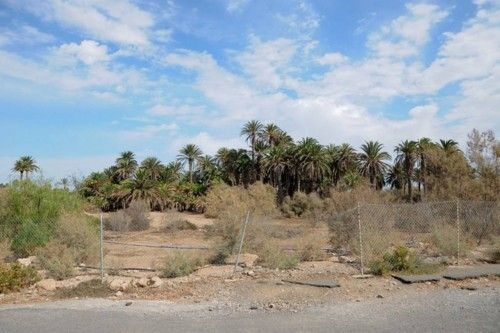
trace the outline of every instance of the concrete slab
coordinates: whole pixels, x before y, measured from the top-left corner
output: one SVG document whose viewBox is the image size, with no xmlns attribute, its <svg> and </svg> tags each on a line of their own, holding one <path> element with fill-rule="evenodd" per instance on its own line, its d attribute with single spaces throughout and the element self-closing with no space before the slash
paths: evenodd
<svg viewBox="0 0 500 333">
<path fill-rule="evenodd" d="M 295 284 L 312 286 L 317 287 L 332 288 L 336 287 L 340 287 L 340 284 L 333 280 L 307 280 L 303 281 L 293 280 L 281 280 L 284 282 Z"/>
<path fill-rule="evenodd" d="M 484 276 L 494 275 L 496 276 L 500 276 L 500 264 L 490 264 L 486 265 L 480 265 L 476 266 L 459 268 L 459 267 L 454 268 L 450 268 L 445 272 L 443 273 L 443 277 L 448 279 L 457 280 L 462 280 L 470 278 L 476 278 Z"/>
<path fill-rule="evenodd" d="M 396 279 L 402 282 L 407 284 L 418 283 L 428 282 L 439 281 L 442 277 L 442 275 L 438 274 L 434 274 L 414 275 L 393 274 L 392 276 Z"/>
</svg>

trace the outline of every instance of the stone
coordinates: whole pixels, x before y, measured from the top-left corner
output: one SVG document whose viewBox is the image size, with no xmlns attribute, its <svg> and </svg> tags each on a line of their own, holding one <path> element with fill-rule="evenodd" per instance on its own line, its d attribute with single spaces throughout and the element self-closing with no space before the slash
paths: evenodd
<svg viewBox="0 0 500 333">
<path fill-rule="evenodd" d="M 54 291 L 56 288 L 56 281 L 53 279 L 44 279 L 36 283 L 36 286 L 40 289 L 42 289 L 48 291 Z"/>
<path fill-rule="evenodd" d="M 135 286 L 144 288 L 145 286 L 146 288 L 149 284 L 149 279 L 144 277 L 134 281 Z"/>
<path fill-rule="evenodd" d="M 250 310 L 257 310 L 258 308 L 258 306 L 256 305 L 251 305 L 250 308 Z"/>
<path fill-rule="evenodd" d="M 380 298 L 384 298 L 384 296 L 380 294 L 379 294 L 375 297 Z"/>
<path fill-rule="evenodd" d="M 246 268 L 254 267 L 255 262 L 258 260 L 258 255 L 246 253 L 242 253 L 244 254 L 240 254 L 239 258 L 238 265 L 242 267 L 248 267 Z M 237 257 L 237 255 L 231 255 L 225 260 L 226 264 L 231 265 L 235 265 Z"/>
<path fill-rule="evenodd" d="M 123 291 L 127 290 L 130 286 L 130 280 L 128 280 L 121 278 L 113 278 L 109 283 L 109 288 L 114 291 Z"/>
<path fill-rule="evenodd" d="M 23 266 L 26 267 L 30 266 L 34 264 L 37 258 L 36 256 L 28 256 L 30 257 L 22 258 L 17 259 L 17 262 Z"/>
<path fill-rule="evenodd" d="M 117 291 L 115 294 L 115 296 L 119 297 L 123 295 L 123 292 L 121 291 Z"/>
<path fill-rule="evenodd" d="M 129 302 L 125 303 L 125 306 L 129 306 L 132 305 L 132 302 Z"/>
<path fill-rule="evenodd" d="M 246 275 L 251 277 L 255 276 L 255 272 L 251 270 L 249 271 L 248 271 L 245 273 Z"/>
<path fill-rule="evenodd" d="M 162 286 L 163 285 L 163 281 L 160 277 L 156 276 L 150 278 L 149 283 L 152 288 L 157 288 Z"/>
</svg>

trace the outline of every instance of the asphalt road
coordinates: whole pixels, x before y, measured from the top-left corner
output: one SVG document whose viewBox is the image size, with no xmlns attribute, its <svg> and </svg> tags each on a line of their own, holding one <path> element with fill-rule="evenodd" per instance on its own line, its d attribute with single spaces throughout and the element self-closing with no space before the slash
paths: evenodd
<svg viewBox="0 0 500 333">
<path fill-rule="evenodd" d="M 294 312 L 289 311 L 249 310 L 245 307 L 236 311 L 231 308 L 222 307 L 209 312 L 209 304 L 186 305 L 163 302 L 135 301 L 129 306 L 125 306 L 126 301 L 94 300 L 73 300 L 34 305 L 8 306 L 0 306 L 0 332 L 121 332 L 313 332 L 500 332 L 500 291 L 492 287 L 472 291 L 451 289 L 407 295 L 399 295 L 386 298 L 378 298 L 356 302 L 345 302 Z"/>
</svg>

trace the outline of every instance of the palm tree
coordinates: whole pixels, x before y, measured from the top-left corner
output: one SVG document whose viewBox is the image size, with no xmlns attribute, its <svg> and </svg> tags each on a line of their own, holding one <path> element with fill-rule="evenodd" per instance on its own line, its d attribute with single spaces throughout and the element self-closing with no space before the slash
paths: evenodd
<svg viewBox="0 0 500 333">
<path fill-rule="evenodd" d="M 245 136 L 245 140 L 250 143 L 251 151 L 251 157 L 253 163 L 255 160 L 255 146 L 258 139 L 262 134 L 261 133 L 263 129 L 263 126 L 261 122 L 257 120 L 252 120 L 248 122 L 243 126 L 243 127 L 240 134 L 241 136 Z"/>
<path fill-rule="evenodd" d="M 39 168 L 36 164 L 36 161 L 30 156 L 21 156 L 15 163 L 13 169 L 12 167 L 12 171 L 21 173 L 20 174 L 20 178 L 22 181 L 24 173 L 26 175 L 26 179 L 28 179 L 28 176 L 30 172 L 34 172 L 40 169 Z"/>
<path fill-rule="evenodd" d="M 164 171 L 165 167 L 156 157 L 147 157 L 147 158 L 143 160 L 141 164 L 140 169 L 144 170 L 146 173 L 152 180 L 157 181 L 161 178 L 162 172 Z"/>
<path fill-rule="evenodd" d="M 263 168 L 264 172 L 269 178 L 272 185 L 275 186 L 281 187 L 282 180 L 282 176 L 286 169 L 290 167 L 290 165 L 287 154 L 287 149 L 282 145 L 278 145 L 270 148 L 266 153 L 263 160 Z"/>
<path fill-rule="evenodd" d="M 196 173 L 201 182 L 205 186 L 209 186 L 215 180 L 220 177 L 219 170 L 216 163 L 216 159 L 208 155 L 206 155 L 199 159 L 197 165 L 197 169 Z"/>
<path fill-rule="evenodd" d="M 458 146 L 458 142 L 455 141 L 451 139 L 447 140 L 440 139 L 438 145 L 441 149 L 447 153 L 451 153 L 454 152 L 459 151 Z"/>
<path fill-rule="evenodd" d="M 193 171 L 194 163 L 200 159 L 202 155 L 202 151 L 199 147 L 194 144 L 188 144 L 186 145 L 180 149 L 179 153 L 181 153 L 177 156 L 177 160 L 183 163 L 188 163 L 189 180 L 190 180 L 191 184 L 193 180 Z"/>
<path fill-rule="evenodd" d="M 392 189 L 396 189 L 398 190 L 403 189 L 403 193 L 404 191 L 405 183 L 403 167 L 402 167 L 401 163 L 395 163 L 390 169 L 387 174 L 386 181 L 386 182 L 391 188 Z"/>
<path fill-rule="evenodd" d="M 276 125 L 272 123 L 265 125 L 261 132 L 260 131 L 260 136 L 261 140 L 267 144 L 269 146 L 273 146 L 278 143 L 279 139 L 281 138 L 282 134 L 283 131 Z"/>
<path fill-rule="evenodd" d="M 413 173 L 414 166 L 417 153 L 417 142 L 413 141 L 406 140 L 401 143 L 397 145 L 394 151 L 397 154 L 396 159 L 396 163 L 400 164 L 403 168 L 407 184 L 408 192 L 408 201 L 412 202 L 412 182 L 414 174 Z"/>
<path fill-rule="evenodd" d="M 343 177 L 350 171 L 356 170 L 358 166 L 358 156 L 354 148 L 346 143 L 344 143 L 339 146 L 333 145 L 326 146 L 326 150 L 329 157 L 330 170 L 333 184 L 336 186 L 339 180 Z"/>
<path fill-rule="evenodd" d="M 363 151 L 359 154 L 360 166 L 360 170 L 362 175 L 369 178 L 370 183 L 372 188 L 376 189 L 381 188 L 376 180 L 381 178 L 380 177 L 384 175 L 389 166 L 385 161 L 390 160 L 391 156 L 387 152 L 383 151 L 383 145 L 376 141 L 369 141 L 364 143 L 361 147 L 361 151 Z"/>
<path fill-rule="evenodd" d="M 328 162 L 328 157 L 325 149 L 316 139 L 308 137 L 298 142 L 296 149 L 296 157 L 297 161 L 299 178 L 298 187 L 300 192 L 300 177 L 304 177 L 312 185 L 314 185 L 314 190 L 316 190 L 320 180 L 327 174 L 329 169 Z"/>
<path fill-rule="evenodd" d="M 162 197 L 157 182 L 153 181 L 148 173 L 143 169 L 138 169 L 131 179 L 127 179 L 120 184 L 116 193 L 114 195 L 124 202 L 124 206 L 128 205 L 132 201 L 145 201 L 152 207 L 163 207 Z"/>
<path fill-rule="evenodd" d="M 417 152 L 419 156 L 419 169 L 418 186 L 420 191 L 422 184 L 423 190 L 421 196 L 422 200 L 425 200 L 426 188 L 426 178 L 428 170 L 427 169 L 427 156 L 429 151 L 434 145 L 430 139 L 425 137 L 420 139 L 417 143 Z"/>
<path fill-rule="evenodd" d="M 115 161 L 116 167 L 116 173 L 120 181 L 121 180 L 128 179 L 133 175 L 137 168 L 138 164 L 135 158 L 135 154 L 131 151 L 123 151 L 120 155 Z"/>
</svg>

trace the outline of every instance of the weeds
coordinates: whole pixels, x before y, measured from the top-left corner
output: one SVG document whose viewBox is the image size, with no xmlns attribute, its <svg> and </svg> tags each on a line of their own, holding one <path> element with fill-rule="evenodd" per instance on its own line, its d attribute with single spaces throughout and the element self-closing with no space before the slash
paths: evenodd
<svg viewBox="0 0 500 333">
<path fill-rule="evenodd" d="M 179 252 L 174 253 L 176 254 L 171 255 L 166 259 L 165 264 L 162 270 L 162 277 L 169 278 L 173 278 L 188 275 L 192 273 L 203 264 L 202 259 L 198 256 L 183 253 Z"/>
<path fill-rule="evenodd" d="M 69 248 L 61 243 L 51 242 L 46 246 L 38 251 L 37 256 L 41 267 L 46 270 L 49 276 L 54 279 L 61 280 L 70 277 L 74 274 L 74 264 L 75 260 Z"/>
<path fill-rule="evenodd" d="M 77 286 L 73 288 L 69 289 L 60 289 L 56 290 L 56 297 L 63 298 L 83 298 L 87 297 L 92 298 L 103 298 L 108 297 L 114 294 L 114 293 L 107 285 L 103 283 L 98 279 L 92 279 L 94 280 L 86 281 L 81 283 Z"/>
<path fill-rule="evenodd" d="M 375 275 L 383 275 L 392 272 L 402 272 L 410 274 L 425 274 L 434 273 L 438 271 L 442 268 L 442 264 L 431 264 L 423 262 L 416 253 L 403 246 L 399 246 L 392 251 L 385 254 L 382 259 L 372 260 L 369 265 L 371 273 Z"/>
<path fill-rule="evenodd" d="M 134 231 L 140 231 L 149 229 L 150 225 L 150 222 L 147 215 L 149 211 L 149 207 L 146 202 L 138 201 L 133 201 L 128 208 L 110 214 L 106 221 L 105 225 L 106 229 L 113 231 L 121 232 Z"/>
<path fill-rule="evenodd" d="M 166 223 L 164 229 L 165 231 L 172 232 L 186 230 L 198 230 L 197 226 L 193 223 L 183 218 L 181 214 L 171 213 L 169 213 L 166 218 Z"/>
<path fill-rule="evenodd" d="M 285 252 L 284 250 L 280 248 L 276 245 L 271 243 L 267 243 L 259 252 L 259 262 L 264 266 L 269 268 L 276 269 L 286 270 L 296 268 L 299 262 L 299 258 L 297 254 L 293 253 L 293 254 Z"/>
<path fill-rule="evenodd" d="M 17 291 L 22 288 L 27 287 L 35 283 L 40 280 L 40 278 L 37 272 L 34 268 L 30 267 L 25 267 L 17 263 L 10 265 L 0 265 L 0 294 L 5 293 L 12 291 Z"/>
</svg>

